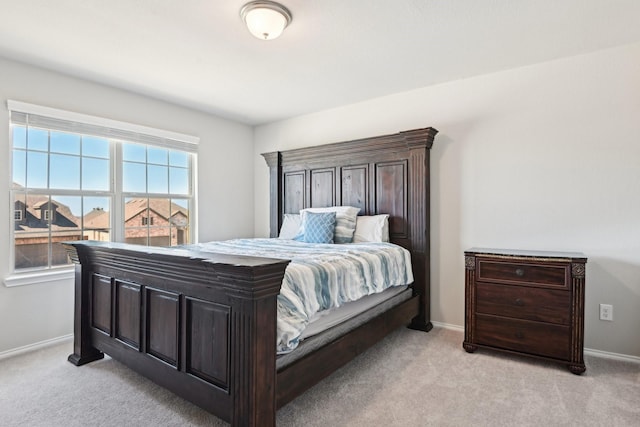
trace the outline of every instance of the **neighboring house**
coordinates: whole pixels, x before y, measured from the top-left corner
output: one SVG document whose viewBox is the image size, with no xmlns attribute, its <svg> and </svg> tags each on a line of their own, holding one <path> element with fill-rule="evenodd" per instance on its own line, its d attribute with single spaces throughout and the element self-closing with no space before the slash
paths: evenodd
<svg viewBox="0 0 640 427">
<path fill-rule="evenodd" d="M 125 243 L 146 244 L 150 246 L 171 246 L 188 243 L 186 238 L 187 234 L 186 226 L 188 222 L 188 210 L 166 199 L 131 199 L 125 203 Z M 147 244 L 147 235 L 149 240 Z"/>
<path fill-rule="evenodd" d="M 86 239 L 88 240 L 111 241 L 110 234 L 111 228 L 109 212 L 100 207 L 93 209 L 83 217 L 84 233 Z"/>
<path fill-rule="evenodd" d="M 56 243 L 72 240 L 80 240 L 84 238 L 79 225 L 79 219 L 73 215 L 68 206 L 55 201 L 50 201 L 47 196 L 29 195 L 24 199 L 16 201 L 14 206 L 15 230 L 15 269 L 37 266 L 46 266 L 48 262 L 48 243 L 50 238 L 52 243 L 52 265 L 63 265 L 68 263 L 66 251 Z"/>
<path fill-rule="evenodd" d="M 25 199 L 16 201 L 14 206 L 15 230 L 15 269 L 47 265 L 49 242 L 50 237 L 52 244 L 52 265 L 63 265 L 68 263 L 66 251 L 56 243 L 72 240 L 97 240 L 110 241 L 111 225 L 110 213 L 102 208 L 95 208 L 81 218 L 74 216 L 69 207 L 55 200 L 49 201 L 48 196 L 28 195 Z M 125 205 L 125 242 L 154 246 L 170 246 L 188 243 L 188 210 L 166 199 L 131 199 Z"/>
</svg>

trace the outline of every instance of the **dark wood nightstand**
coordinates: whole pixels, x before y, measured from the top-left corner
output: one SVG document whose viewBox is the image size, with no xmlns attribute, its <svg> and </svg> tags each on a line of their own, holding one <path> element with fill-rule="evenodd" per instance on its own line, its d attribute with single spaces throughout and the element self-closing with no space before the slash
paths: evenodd
<svg viewBox="0 0 640 427">
<path fill-rule="evenodd" d="M 480 347 L 527 355 L 568 364 L 569 371 L 581 375 L 586 369 L 583 358 L 585 269 L 586 257 L 581 253 L 506 250 L 473 248 L 465 251 L 465 339 L 462 345 L 467 352 L 472 352 Z"/>
</svg>

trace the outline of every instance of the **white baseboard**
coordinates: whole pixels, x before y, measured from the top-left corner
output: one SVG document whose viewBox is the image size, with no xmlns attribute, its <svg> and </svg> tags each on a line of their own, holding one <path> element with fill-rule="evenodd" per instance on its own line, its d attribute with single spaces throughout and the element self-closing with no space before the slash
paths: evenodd
<svg viewBox="0 0 640 427">
<path fill-rule="evenodd" d="M 63 336 L 20 347 L 1 352 L 0 353 L 0 360 L 1 360 L 15 356 L 44 348 L 67 341 L 71 341 L 73 338 L 73 334 L 69 334 Z"/>
<path fill-rule="evenodd" d="M 627 362 L 640 363 L 640 357 L 636 356 L 622 354 L 616 353 L 593 349 L 585 348 L 584 350 L 584 354 L 590 356 L 605 358 L 623 361 Z M 462 326 L 451 324 L 434 321 L 430 322 L 436 327 L 452 330 L 464 333 L 464 327 Z"/>
<path fill-rule="evenodd" d="M 434 321 L 432 321 L 433 326 L 436 327 L 445 329 L 452 330 L 464 333 L 464 327 L 462 326 L 451 324 Z"/>
<path fill-rule="evenodd" d="M 611 359 L 628 362 L 640 363 L 640 357 L 636 356 L 622 354 L 610 352 L 603 351 L 594 349 L 584 348 L 584 354 L 591 356 Z"/>
<path fill-rule="evenodd" d="M 51 346 L 60 343 L 72 340 L 73 338 L 73 334 L 69 334 L 67 335 L 51 339 L 9 350 L 0 353 L 0 360 L 4 359 Z M 594 349 L 584 348 L 584 354 L 586 355 L 635 363 L 640 363 L 640 357 L 604 351 Z M 434 321 L 432 321 L 433 326 L 436 327 L 464 333 L 464 327 L 457 325 Z"/>
</svg>

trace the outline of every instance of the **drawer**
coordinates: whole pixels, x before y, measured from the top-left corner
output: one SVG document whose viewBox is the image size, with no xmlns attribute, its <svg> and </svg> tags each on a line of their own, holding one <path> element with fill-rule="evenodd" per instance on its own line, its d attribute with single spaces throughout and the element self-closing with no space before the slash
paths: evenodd
<svg viewBox="0 0 640 427">
<path fill-rule="evenodd" d="M 479 314 L 476 318 L 475 340 L 477 344 L 515 351 L 523 352 L 541 356 L 566 360 L 570 360 L 570 328 L 566 326 L 491 316 Z"/>
<path fill-rule="evenodd" d="M 570 325 L 571 292 L 564 290 L 505 285 L 490 283 L 477 283 L 476 290 L 476 312 L 480 313 L 566 325 Z"/>
<path fill-rule="evenodd" d="M 505 262 L 493 260 L 486 260 L 478 259 L 478 281 L 500 281 L 508 283 L 544 285 L 544 286 L 568 288 L 570 276 L 569 265 L 542 265 L 524 262 Z"/>
</svg>

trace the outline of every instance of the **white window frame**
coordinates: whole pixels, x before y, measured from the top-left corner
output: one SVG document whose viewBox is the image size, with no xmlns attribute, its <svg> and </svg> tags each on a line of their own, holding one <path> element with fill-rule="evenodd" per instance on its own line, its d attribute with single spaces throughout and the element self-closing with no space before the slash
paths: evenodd
<svg viewBox="0 0 640 427">
<path fill-rule="evenodd" d="M 27 114 L 64 123 L 72 123 L 74 127 L 69 133 L 96 135 L 112 140 L 119 140 L 129 143 L 138 143 L 170 149 L 190 152 L 191 189 L 188 208 L 190 217 L 189 224 L 189 240 L 197 244 L 197 208 L 196 204 L 197 186 L 197 149 L 199 137 L 94 116 L 16 101 L 8 100 L 7 106 L 10 113 Z M 115 179 L 122 176 L 122 160 L 120 144 L 111 144 L 111 192 L 83 192 L 84 196 L 99 196 L 112 198 L 110 221 L 112 241 L 124 241 L 124 196 L 121 179 Z M 74 267 L 69 265 L 35 270 L 15 270 L 15 241 L 14 231 L 16 219 L 14 214 L 10 224 L 4 225 L 10 227 L 10 250 L 11 274 L 4 279 L 5 286 L 9 287 L 71 279 L 74 275 Z M 152 197 L 164 197 L 164 194 L 145 193 L 144 195 Z M 12 158 L 13 140 L 11 136 L 9 146 L 10 158 Z M 9 182 L 13 182 L 13 170 L 9 169 L 10 178 Z M 54 190 L 47 190 L 48 193 L 61 193 Z M 78 127 L 90 131 L 74 130 Z M 102 132 L 97 135 L 90 130 Z"/>
</svg>

